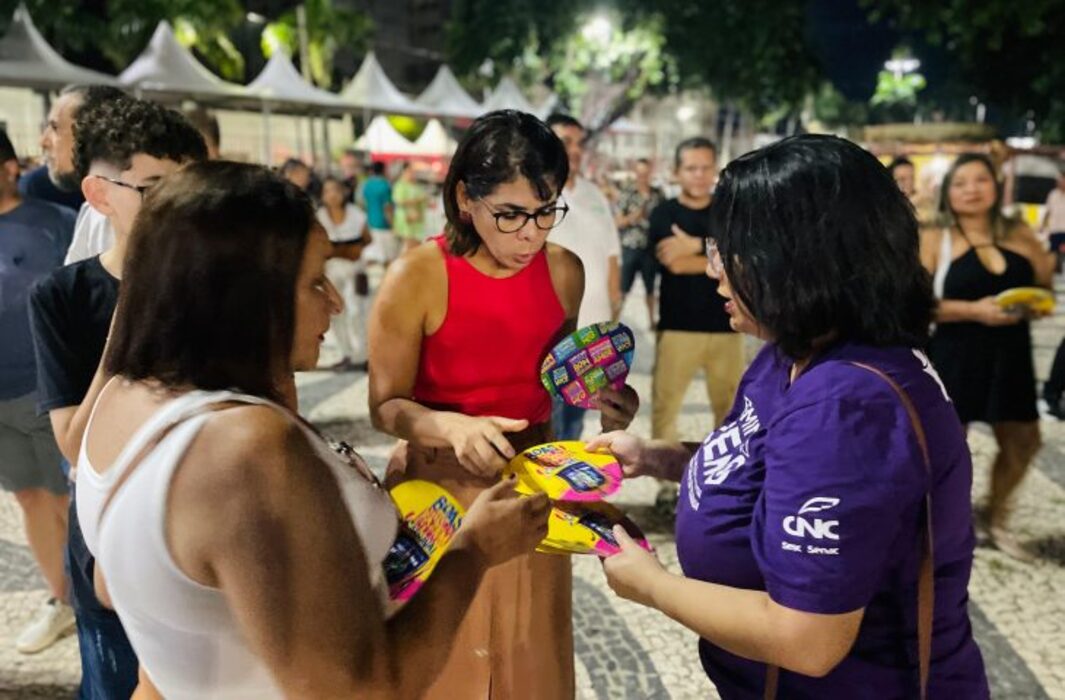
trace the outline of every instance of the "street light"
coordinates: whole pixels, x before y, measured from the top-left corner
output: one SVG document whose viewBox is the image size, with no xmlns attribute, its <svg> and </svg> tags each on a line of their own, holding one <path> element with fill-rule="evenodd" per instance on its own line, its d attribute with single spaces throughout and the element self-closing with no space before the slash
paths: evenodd
<svg viewBox="0 0 1065 700">
<path fill-rule="evenodd" d="M 255 12 L 248 12 L 246 15 L 246 19 L 249 23 L 256 24 L 265 24 L 267 20 L 265 16 Z"/>
<path fill-rule="evenodd" d="M 598 15 L 589 20 L 582 29 L 582 36 L 589 41 L 594 41 L 601 44 L 606 44 L 610 39 L 613 29 L 611 21 L 606 17 L 602 15 Z"/>
<path fill-rule="evenodd" d="M 903 75 L 911 73 L 917 70 L 921 64 L 918 59 L 909 57 L 897 58 L 890 59 L 883 64 L 888 71 L 892 72 L 896 79 L 901 78 Z"/>
<path fill-rule="evenodd" d="M 676 116 L 679 121 L 683 122 L 687 122 L 692 119 L 695 115 L 696 110 L 694 106 L 690 105 L 682 105 L 677 110 Z"/>
</svg>

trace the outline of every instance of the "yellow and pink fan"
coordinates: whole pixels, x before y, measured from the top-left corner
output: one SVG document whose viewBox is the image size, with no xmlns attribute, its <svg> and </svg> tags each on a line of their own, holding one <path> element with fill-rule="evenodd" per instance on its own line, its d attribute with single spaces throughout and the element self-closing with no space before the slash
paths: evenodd
<svg viewBox="0 0 1065 700">
<path fill-rule="evenodd" d="M 400 603 L 409 600 L 424 584 L 443 555 L 461 524 L 465 511 L 449 492 L 437 485 L 427 481 L 411 480 L 397 485 L 389 492 L 402 518 L 398 535 L 383 563 L 391 600 Z"/>
<path fill-rule="evenodd" d="M 611 454 L 587 452 L 581 441 L 560 441 L 540 445 L 527 449 L 512 459 L 504 470 L 504 477 L 514 474 L 517 478 L 516 490 L 522 494 L 544 493 L 553 501 L 571 501 L 582 502 L 599 501 L 616 492 L 620 487 L 623 477 L 621 466 Z"/>
</svg>

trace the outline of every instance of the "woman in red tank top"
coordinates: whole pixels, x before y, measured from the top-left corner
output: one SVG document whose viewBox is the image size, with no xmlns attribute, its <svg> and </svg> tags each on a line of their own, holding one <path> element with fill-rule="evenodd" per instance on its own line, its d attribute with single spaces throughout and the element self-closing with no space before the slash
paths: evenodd
<svg viewBox="0 0 1065 700">
<path fill-rule="evenodd" d="M 386 272 L 370 322 L 370 408 L 375 427 L 402 440 L 387 473 L 390 485 L 410 478 L 438 482 L 465 505 L 498 479 L 500 471 L 519 450 L 550 439 L 550 400 L 539 379 L 540 362 L 556 341 L 574 329 L 584 287 L 583 269 L 575 254 L 545 241 L 549 230 L 563 219 L 568 208 L 558 197 L 569 173 L 564 145 L 541 121 L 525 113 L 507 110 L 486 114 L 471 126 L 453 159 L 444 186 L 444 204 L 448 222 L 445 234 L 405 254 Z M 443 670 L 426 695 L 430 698 L 572 698 L 575 692 L 571 624 L 571 575 L 569 558 L 532 553 L 490 570 L 482 580 Z M 631 423 L 636 403 L 623 401 L 604 417 L 605 427 Z"/>
</svg>

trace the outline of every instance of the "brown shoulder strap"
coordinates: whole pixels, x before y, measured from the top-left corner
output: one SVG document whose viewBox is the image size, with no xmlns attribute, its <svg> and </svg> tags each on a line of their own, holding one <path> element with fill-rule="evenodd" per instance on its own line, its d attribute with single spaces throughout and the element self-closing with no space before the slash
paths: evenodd
<svg viewBox="0 0 1065 700">
<path fill-rule="evenodd" d="M 922 540 L 922 557 L 919 570 L 918 589 L 918 618 L 917 622 L 920 690 L 920 700 L 926 700 L 931 660 L 931 646 L 934 616 L 934 564 L 931 493 L 933 473 L 926 435 L 918 413 L 909 396 L 891 377 L 881 370 L 868 364 L 852 362 L 849 363 L 871 372 L 885 381 L 895 392 L 907 413 L 922 455 L 930 486 L 925 498 L 925 525 Z M 766 672 L 764 695 L 765 700 L 776 700 L 779 677 L 779 666 L 769 665 Z"/>
</svg>

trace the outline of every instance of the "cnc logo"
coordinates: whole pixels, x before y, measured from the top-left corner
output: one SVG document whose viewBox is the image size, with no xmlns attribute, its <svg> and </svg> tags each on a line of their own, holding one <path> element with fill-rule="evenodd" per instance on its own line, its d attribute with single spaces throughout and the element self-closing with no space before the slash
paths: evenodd
<svg viewBox="0 0 1065 700">
<path fill-rule="evenodd" d="M 785 532 L 795 537 L 804 538 L 808 536 L 818 540 L 828 539 L 838 541 L 839 537 L 837 531 L 839 520 L 830 520 L 819 517 L 803 517 L 804 515 L 819 513 L 833 508 L 840 503 L 840 499 L 829 497 L 815 497 L 808 500 L 799 510 L 797 515 L 785 517 L 782 523 Z"/>
</svg>

